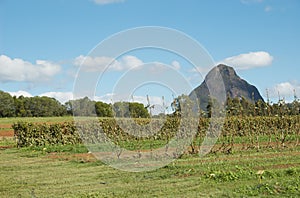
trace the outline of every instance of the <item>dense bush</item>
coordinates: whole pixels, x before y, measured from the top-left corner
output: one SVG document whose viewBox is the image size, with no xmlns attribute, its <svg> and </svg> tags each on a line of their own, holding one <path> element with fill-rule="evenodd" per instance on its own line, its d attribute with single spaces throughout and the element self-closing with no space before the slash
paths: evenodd
<svg viewBox="0 0 300 198">
<path fill-rule="evenodd" d="M 18 147 L 33 146 L 55 145 L 59 144 L 63 145 L 72 144 L 76 144 L 81 143 L 81 139 L 76 131 L 73 123 L 62 123 L 50 124 L 42 123 L 44 124 L 39 124 L 24 122 L 20 122 L 13 124 L 12 129 L 14 129 L 15 136 Z"/>
<path fill-rule="evenodd" d="M 131 144 L 138 142 L 139 145 L 145 143 L 154 142 L 158 141 L 164 144 L 174 137 L 183 138 L 189 133 L 190 126 L 180 126 L 188 130 L 182 130 L 179 134 L 180 121 L 180 117 L 167 117 L 167 120 L 159 119 L 152 119 L 149 125 L 150 119 L 124 119 L 102 118 L 97 121 L 89 121 L 87 120 L 74 123 L 70 122 L 66 123 L 48 124 L 38 124 L 23 122 L 16 123 L 12 126 L 15 132 L 15 137 L 17 141 L 18 147 L 47 145 L 58 144 L 76 144 L 86 142 L 93 144 L 100 141 L 107 141 L 109 139 L 120 146 L 124 143 Z M 300 116 L 290 116 L 286 117 L 232 117 L 226 118 L 224 123 L 216 121 L 209 129 L 212 136 L 223 125 L 222 131 L 216 144 L 220 146 L 214 150 L 228 150 L 233 149 L 234 145 L 238 144 L 244 148 L 259 148 L 263 146 L 276 146 L 286 146 L 286 143 L 293 142 L 295 146 L 299 144 L 300 130 Z M 206 118 L 200 118 L 196 136 L 191 144 L 192 150 L 196 152 L 198 148 L 201 144 L 208 131 L 210 123 L 210 119 Z M 138 134 L 138 132 L 146 134 Z M 260 143 L 268 143 L 264 145 Z"/>
<path fill-rule="evenodd" d="M 239 150 L 253 148 L 257 149 L 266 148 L 279 148 L 290 146 L 295 146 L 299 145 L 300 133 L 300 116 L 266 117 L 260 117 L 230 117 L 226 118 L 222 128 L 222 132 L 219 137 L 217 143 L 214 147 L 213 152 L 219 151 L 228 152 L 232 152 L 234 148 Z M 191 146 L 197 145 L 200 146 L 202 142 L 205 131 L 208 128 L 203 126 L 210 124 L 208 119 L 200 119 L 200 123 L 198 133 L 196 138 Z M 198 150 L 194 148 L 196 151 Z"/>
</svg>

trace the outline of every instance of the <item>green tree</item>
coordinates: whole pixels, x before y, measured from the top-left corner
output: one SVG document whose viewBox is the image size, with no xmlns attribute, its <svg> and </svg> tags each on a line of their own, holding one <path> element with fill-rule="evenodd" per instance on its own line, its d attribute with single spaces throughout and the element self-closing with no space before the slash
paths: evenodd
<svg viewBox="0 0 300 198">
<path fill-rule="evenodd" d="M 131 103 L 129 103 L 129 108 L 130 116 L 134 118 L 149 118 L 150 116 L 150 115 L 148 111 L 144 106 L 143 104 L 135 102 Z"/>
<path fill-rule="evenodd" d="M 16 109 L 16 115 L 20 117 L 46 117 L 59 116 L 63 116 L 67 114 L 66 108 L 58 101 L 56 99 L 44 96 L 40 97 L 39 96 L 31 97 L 25 97 L 21 96 L 18 98 L 14 97 L 14 102 Z"/>
<path fill-rule="evenodd" d="M 0 117 L 11 117 L 15 116 L 15 109 L 13 97 L 8 93 L 1 91 L 0 92 Z"/>
<path fill-rule="evenodd" d="M 145 108 L 143 104 L 135 102 L 134 103 L 126 102 L 117 102 L 113 104 L 113 106 L 114 116 L 119 117 L 123 117 L 142 118 L 146 118 L 150 117 L 150 115 L 146 108 Z"/>
<path fill-rule="evenodd" d="M 15 95 L 13 98 L 14 100 L 15 108 L 15 112 L 17 117 L 29 117 L 31 116 L 27 116 L 27 112 L 24 105 L 25 105 L 24 102 L 25 99 L 24 96 L 19 96 L 19 97 L 18 99 Z"/>
<path fill-rule="evenodd" d="M 99 101 L 95 103 L 95 107 L 96 113 L 98 117 L 113 117 L 112 106 L 109 104 Z"/>
<path fill-rule="evenodd" d="M 66 103 L 65 106 L 67 107 L 67 111 L 75 116 L 95 116 L 96 114 L 95 101 L 90 100 L 88 97 L 85 97 L 80 99 L 74 100 L 72 100 Z"/>
</svg>

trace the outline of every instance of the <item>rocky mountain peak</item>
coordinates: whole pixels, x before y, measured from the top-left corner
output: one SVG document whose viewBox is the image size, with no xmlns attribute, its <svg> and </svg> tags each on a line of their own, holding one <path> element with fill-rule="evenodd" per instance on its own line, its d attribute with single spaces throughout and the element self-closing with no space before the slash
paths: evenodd
<svg viewBox="0 0 300 198">
<path fill-rule="evenodd" d="M 202 109 L 205 109 L 208 103 L 208 99 L 210 94 L 206 84 L 206 82 L 214 82 L 215 79 L 219 79 L 217 75 L 221 75 L 224 83 L 225 89 L 226 92 L 228 97 L 235 98 L 241 98 L 243 97 L 248 100 L 252 102 L 257 102 L 255 101 L 262 100 L 263 102 L 263 99 L 259 92 L 257 88 L 238 76 L 234 68 L 223 64 L 219 64 L 219 65 L 213 68 L 206 76 L 204 82 L 199 86 L 194 89 L 192 93 L 195 93 L 198 99 L 199 99 L 200 105 Z M 219 87 L 213 87 L 213 85 L 212 84 L 211 89 L 219 89 Z"/>
</svg>

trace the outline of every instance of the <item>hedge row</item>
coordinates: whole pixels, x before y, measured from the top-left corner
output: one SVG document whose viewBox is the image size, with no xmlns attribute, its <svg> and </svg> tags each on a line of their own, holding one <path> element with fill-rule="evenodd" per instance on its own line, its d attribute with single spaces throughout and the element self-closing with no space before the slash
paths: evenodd
<svg viewBox="0 0 300 198">
<path fill-rule="evenodd" d="M 175 136 L 178 138 L 185 138 L 191 128 L 196 128 L 196 139 L 190 146 L 200 145 L 209 128 L 210 120 L 205 118 L 200 118 L 198 127 L 195 127 L 191 124 L 196 123 L 191 120 L 180 124 L 180 118 L 176 117 L 168 117 L 166 121 L 158 119 L 153 119 L 149 125 L 149 119 L 135 119 L 135 121 L 127 119 L 123 119 L 117 120 L 109 118 L 103 118 L 96 122 L 94 121 L 71 122 L 52 124 L 43 123 L 39 124 L 24 122 L 19 122 L 12 125 L 14 129 L 18 147 L 51 145 L 58 144 L 64 145 L 69 144 L 79 144 L 83 142 L 93 143 L 106 141 L 108 138 L 118 144 L 123 142 L 150 141 L 168 141 Z M 221 125 L 223 126 L 219 141 L 220 144 L 233 144 L 238 140 L 242 143 L 256 145 L 261 137 L 267 138 L 270 141 L 284 143 L 290 140 L 295 140 L 299 141 L 300 131 L 300 116 L 291 116 L 287 117 L 232 117 L 226 118 L 224 123 L 216 121 L 216 123 L 211 129 L 211 135 L 218 131 Z"/>
<path fill-rule="evenodd" d="M 76 127 L 73 123 L 69 122 L 64 123 L 48 124 L 45 123 L 41 124 L 26 122 L 18 122 L 11 125 L 14 130 L 14 135 L 16 139 L 17 145 L 19 147 L 34 146 L 55 145 L 59 144 L 64 145 L 77 144 L 82 142 L 80 137 L 76 131 Z"/>
</svg>

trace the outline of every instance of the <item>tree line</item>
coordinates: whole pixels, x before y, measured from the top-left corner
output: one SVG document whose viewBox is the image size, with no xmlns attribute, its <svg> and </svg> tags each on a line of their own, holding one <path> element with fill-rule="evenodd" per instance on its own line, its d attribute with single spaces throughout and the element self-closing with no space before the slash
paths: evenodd
<svg viewBox="0 0 300 198">
<path fill-rule="evenodd" d="M 58 101 L 56 99 L 44 96 L 27 97 L 21 96 L 18 97 L 12 96 L 8 93 L 0 91 L 0 117 L 42 117 L 65 116 L 87 116 L 110 117 L 123 117 L 144 118 L 148 118 L 151 116 L 148 111 L 147 107 L 140 103 L 134 102 L 116 102 L 113 104 L 109 104 L 99 101 L 93 101 L 86 97 L 79 99 L 69 101 L 64 104 L 62 104 Z M 295 97 L 294 101 L 290 103 L 286 103 L 284 100 L 280 100 L 276 103 L 272 103 L 261 101 L 253 102 L 249 101 L 244 98 L 232 98 L 228 97 L 225 106 L 226 116 L 275 116 L 296 115 L 300 115 L 300 101 Z M 175 98 L 171 105 L 175 115 L 180 113 L 182 104 L 191 102 L 188 96 L 182 95 L 176 98 Z M 212 113 L 211 111 L 216 109 L 216 102 L 212 99 L 210 99 L 206 108 L 201 110 L 201 117 L 210 117 Z"/>
<path fill-rule="evenodd" d="M 86 97 L 81 99 L 71 100 L 63 104 L 53 98 L 45 96 L 26 97 L 22 96 L 16 97 L 17 96 L 12 96 L 8 93 L 0 90 L 0 117 L 49 117 L 74 115 L 75 116 L 87 116 L 112 117 L 114 116 L 119 117 L 124 117 L 145 118 L 150 117 L 147 108 L 145 108 L 143 104 L 135 102 L 130 103 L 128 102 L 117 102 L 113 104 L 109 104 L 99 101 L 93 101 Z"/>
<path fill-rule="evenodd" d="M 113 104 L 109 104 L 99 101 L 93 101 L 88 98 L 89 97 L 83 97 L 85 98 L 75 100 L 71 100 L 65 103 L 65 105 L 64 105 L 66 109 L 68 114 L 76 116 L 91 116 L 96 115 L 99 117 L 123 117 L 142 118 L 146 118 L 150 117 L 150 113 L 149 115 L 147 108 L 141 103 L 135 102 L 116 102 Z"/>
<path fill-rule="evenodd" d="M 58 101 L 56 99 L 44 96 L 41 97 L 37 96 L 33 97 L 29 97 L 19 96 L 20 97 L 13 96 L 13 97 L 8 93 L 1 91 L 0 92 L 0 117 L 44 117 L 59 116 L 63 116 L 67 115 L 67 112 L 64 106 Z"/>
<path fill-rule="evenodd" d="M 205 109 L 198 108 L 200 112 L 200 117 L 211 117 L 213 110 L 215 114 L 219 112 L 223 115 L 230 116 L 243 116 L 247 117 L 252 116 L 283 116 L 300 115 L 300 101 L 296 96 L 293 102 L 288 103 L 283 99 L 281 99 L 276 103 L 265 102 L 261 100 L 255 101 L 257 102 L 247 100 L 243 97 L 239 98 L 235 98 L 227 97 L 225 104 L 218 104 L 217 100 L 210 97 L 207 105 Z M 182 104 L 188 105 L 192 107 L 193 102 L 187 95 L 182 95 L 176 98 L 175 98 L 171 105 L 175 112 L 175 114 L 180 114 Z M 202 105 L 198 104 L 199 108 Z"/>
<path fill-rule="evenodd" d="M 243 98 L 229 98 L 228 96 L 226 106 L 226 111 L 227 115 L 232 116 L 283 116 L 300 115 L 300 102 L 296 97 L 293 102 L 289 103 L 288 103 L 283 99 L 281 99 L 276 103 L 265 102 L 261 100 L 259 100 L 255 102 L 251 102 L 242 97 Z"/>
</svg>

